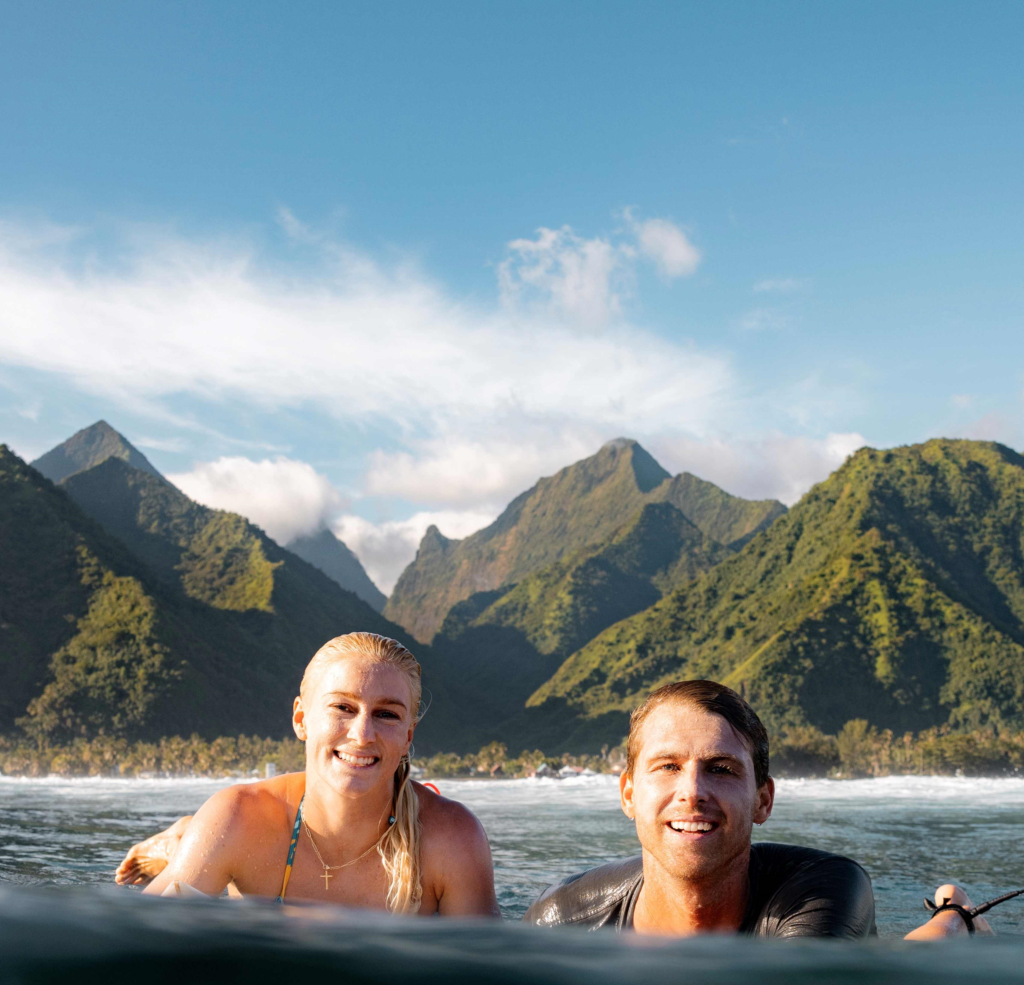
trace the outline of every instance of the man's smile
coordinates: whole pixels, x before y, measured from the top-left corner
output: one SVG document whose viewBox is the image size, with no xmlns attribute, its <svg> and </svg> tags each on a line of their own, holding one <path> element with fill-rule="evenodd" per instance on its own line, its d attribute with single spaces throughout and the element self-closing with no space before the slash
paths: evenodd
<svg viewBox="0 0 1024 985">
<path fill-rule="evenodd" d="M 667 822 L 667 826 L 673 831 L 678 833 L 702 835 L 707 834 L 715 830 L 718 826 L 717 822 L 704 819 L 697 819 L 693 820 L 674 820 Z"/>
</svg>

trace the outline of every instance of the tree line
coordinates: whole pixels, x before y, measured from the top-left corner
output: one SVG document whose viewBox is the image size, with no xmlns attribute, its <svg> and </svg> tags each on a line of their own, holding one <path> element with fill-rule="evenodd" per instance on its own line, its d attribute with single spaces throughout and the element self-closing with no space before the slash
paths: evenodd
<svg viewBox="0 0 1024 985">
<path fill-rule="evenodd" d="M 1012 776 L 1024 771 L 1024 733 L 996 730 L 954 731 L 944 727 L 897 735 L 860 719 L 847 722 L 837 735 L 828 735 L 810 727 L 793 729 L 772 740 L 771 769 L 775 776 L 852 778 L 909 775 Z M 206 740 L 194 734 L 188 738 L 173 736 L 154 742 L 131 741 L 107 735 L 55 745 L 20 737 L 0 737 L 0 773 L 11 776 L 234 777 L 264 776 L 269 763 L 280 773 L 304 769 L 304 745 L 297 740 L 238 736 Z M 440 753 L 412 760 L 422 779 L 470 777 L 517 778 L 555 772 L 566 766 L 598 773 L 619 773 L 625 762 L 625 746 L 604 747 L 599 754 L 553 756 L 536 749 L 511 756 L 505 744 L 492 742 L 473 754 Z"/>
</svg>

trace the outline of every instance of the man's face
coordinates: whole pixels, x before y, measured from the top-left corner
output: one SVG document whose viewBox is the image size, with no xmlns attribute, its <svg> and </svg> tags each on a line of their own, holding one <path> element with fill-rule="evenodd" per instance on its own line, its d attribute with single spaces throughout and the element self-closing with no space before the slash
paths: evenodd
<svg viewBox="0 0 1024 985">
<path fill-rule="evenodd" d="M 774 791 L 773 780 L 757 788 L 750 747 L 725 719 L 686 702 L 668 701 L 655 708 L 641 726 L 639 752 L 632 776 L 623 775 L 620 780 L 622 810 L 636 821 L 637 834 L 646 855 L 651 856 L 670 876 L 699 882 L 715 875 L 748 850 L 753 823 L 763 823 L 771 813 Z"/>
<path fill-rule="evenodd" d="M 395 666 L 354 655 L 330 663 L 311 684 L 305 697 L 296 698 L 293 719 L 296 734 L 306 741 L 307 770 L 314 772 L 339 793 L 358 796 L 381 784 L 390 785 L 401 758 L 409 750 L 414 728 L 410 683 L 405 674 Z"/>
</svg>

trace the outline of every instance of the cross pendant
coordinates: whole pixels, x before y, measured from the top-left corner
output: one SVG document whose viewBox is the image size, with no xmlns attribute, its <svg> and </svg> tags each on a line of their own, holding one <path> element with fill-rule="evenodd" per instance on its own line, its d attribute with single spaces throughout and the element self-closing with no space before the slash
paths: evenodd
<svg viewBox="0 0 1024 985">
<path fill-rule="evenodd" d="M 325 883 L 325 891 L 329 890 L 329 880 L 333 877 L 326 865 L 322 877 Z"/>
</svg>

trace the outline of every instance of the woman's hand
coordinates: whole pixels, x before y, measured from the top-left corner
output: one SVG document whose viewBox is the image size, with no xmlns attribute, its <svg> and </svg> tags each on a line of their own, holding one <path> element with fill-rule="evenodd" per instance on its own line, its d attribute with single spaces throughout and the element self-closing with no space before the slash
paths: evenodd
<svg viewBox="0 0 1024 985">
<path fill-rule="evenodd" d="M 164 870 L 173 856 L 192 817 L 187 816 L 180 819 L 168 828 L 133 846 L 128 852 L 115 873 L 115 882 L 119 885 L 147 885 Z"/>
</svg>

